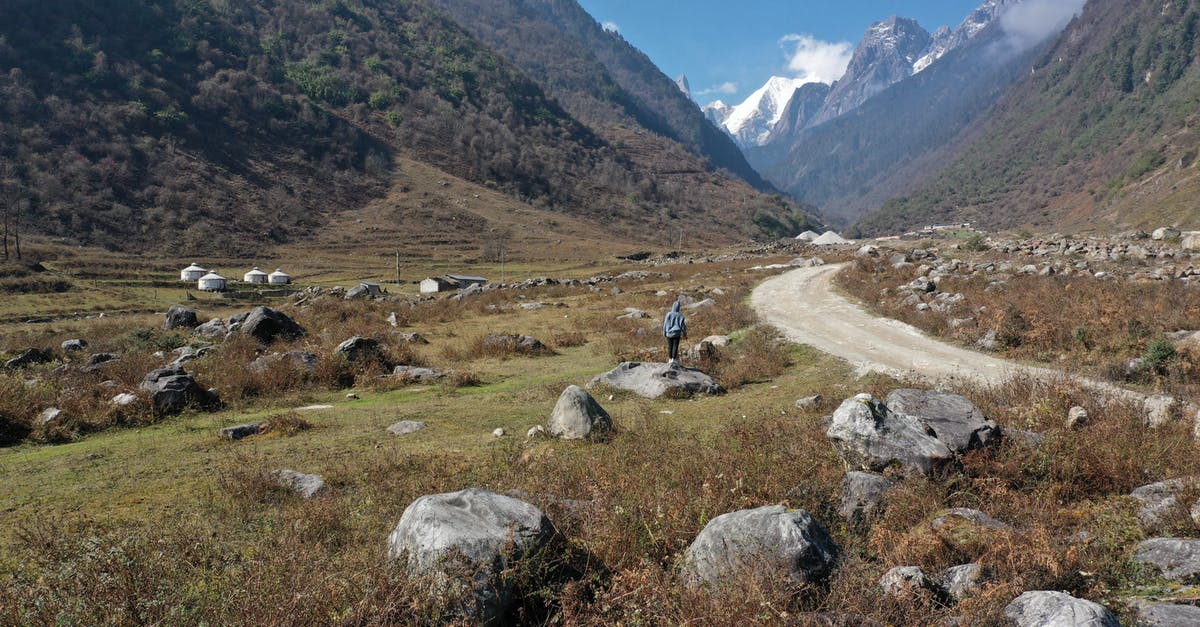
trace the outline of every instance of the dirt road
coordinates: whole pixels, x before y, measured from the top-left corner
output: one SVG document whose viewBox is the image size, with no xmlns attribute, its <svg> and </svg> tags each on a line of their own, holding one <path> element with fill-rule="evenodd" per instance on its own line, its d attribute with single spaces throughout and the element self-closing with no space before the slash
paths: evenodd
<svg viewBox="0 0 1200 627">
<path fill-rule="evenodd" d="M 925 335 L 914 327 L 895 320 L 877 317 L 836 293 L 832 284 L 833 277 L 846 264 L 836 264 L 790 271 L 765 281 L 752 292 L 751 303 L 761 319 L 779 329 L 792 341 L 810 345 L 822 351 L 847 360 L 860 372 L 879 371 L 894 375 L 916 375 L 936 383 L 948 383 L 963 379 L 992 384 L 1002 382 L 1018 372 L 1029 373 L 1039 377 L 1062 376 L 1060 372 L 1022 365 L 951 345 Z M 1081 381 L 1089 387 L 1097 386 L 1110 393 L 1126 394 L 1113 386 L 1093 381 Z"/>
</svg>

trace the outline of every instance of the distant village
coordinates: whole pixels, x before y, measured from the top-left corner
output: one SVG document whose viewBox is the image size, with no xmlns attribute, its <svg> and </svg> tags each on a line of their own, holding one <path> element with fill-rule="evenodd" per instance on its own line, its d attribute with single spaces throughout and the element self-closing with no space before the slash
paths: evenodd
<svg viewBox="0 0 1200 627">
<path fill-rule="evenodd" d="M 230 279 L 216 272 L 194 263 L 180 271 L 180 282 L 195 282 L 198 290 L 206 292 L 227 292 L 230 288 Z M 446 275 L 426 278 L 420 282 L 419 289 L 422 294 L 427 294 L 458 290 L 477 285 L 481 286 L 487 283 L 487 279 L 483 277 L 457 274 Z M 243 274 L 242 283 L 254 285 L 283 286 L 292 284 L 292 277 L 280 268 L 269 274 L 263 271 L 258 266 Z M 359 291 L 365 297 L 376 297 L 382 295 L 382 287 L 378 282 L 364 281 L 348 292 L 349 296 Z"/>
</svg>

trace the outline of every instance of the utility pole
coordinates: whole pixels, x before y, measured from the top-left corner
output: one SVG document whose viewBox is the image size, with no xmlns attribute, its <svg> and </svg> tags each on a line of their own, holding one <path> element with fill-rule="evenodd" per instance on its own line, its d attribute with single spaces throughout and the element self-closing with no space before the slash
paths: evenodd
<svg viewBox="0 0 1200 627">
<path fill-rule="evenodd" d="M 398 287 L 401 283 L 400 262 L 400 254 L 398 250 L 395 255 L 396 283 Z"/>
</svg>

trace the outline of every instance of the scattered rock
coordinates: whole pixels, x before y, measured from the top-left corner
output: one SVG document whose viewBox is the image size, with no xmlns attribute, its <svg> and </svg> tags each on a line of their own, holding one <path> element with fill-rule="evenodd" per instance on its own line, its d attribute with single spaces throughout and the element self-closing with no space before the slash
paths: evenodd
<svg viewBox="0 0 1200 627">
<path fill-rule="evenodd" d="M 896 486 L 895 482 L 879 474 L 859 471 L 849 471 L 846 476 L 843 483 L 843 493 L 839 513 L 848 520 L 853 522 L 863 520 L 882 507 L 887 493 Z"/>
<path fill-rule="evenodd" d="M 1019 627 L 1121 627 L 1115 615 L 1104 607 L 1094 602 L 1076 598 L 1061 592 L 1051 591 L 1030 591 L 1022 594 L 1005 607 L 1004 614 Z"/>
<path fill-rule="evenodd" d="M 1130 495 L 1140 502 L 1141 506 L 1138 513 L 1139 520 L 1145 529 L 1150 530 L 1159 528 L 1169 523 L 1173 515 L 1181 506 L 1179 499 L 1180 495 L 1188 487 L 1198 487 L 1198 482 L 1194 479 L 1177 478 L 1141 486 L 1133 490 Z"/>
<path fill-rule="evenodd" d="M 998 339 L 998 331 L 993 329 L 988 331 L 980 338 L 976 342 L 976 347 L 982 350 L 991 351 L 1000 351 L 1001 345 Z"/>
<path fill-rule="evenodd" d="M 1136 561 L 1156 567 L 1165 580 L 1187 583 L 1200 583 L 1200 540 L 1173 538 L 1154 538 L 1138 543 L 1134 558 Z"/>
<path fill-rule="evenodd" d="M 711 298 L 705 298 L 705 299 L 682 306 L 682 309 L 692 310 L 711 307 L 716 305 L 716 301 Z"/>
<path fill-rule="evenodd" d="M 163 325 L 163 329 L 170 330 L 182 328 L 193 329 L 199 325 L 197 314 L 195 310 L 177 305 L 172 305 L 166 313 Z"/>
<path fill-rule="evenodd" d="M 136 402 L 138 398 L 135 394 L 129 393 L 122 393 L 113 397 L 110 401 L 111 404 L 115 406 L 122 407 L 128 406 Z"/>
<path fill-rule="evenodd" d="M 404 561 L 410 575 L 430 577 L 440 592 L 454 598 L 461 613 L 472 621 L 484 624 L 497 624 L 513 600 L 513 584 L 505 575 L 506 571 L 518 567 L 526 556 L 535 555 L 550 541 L 554 532 L 551 523 L 539 509 L 518 499 L 471 487 L 459 492 L 422 496 L 409 505 L 388 538 L 389 559 Z"/>
<path fill-rule="evenodd" d="M 422 335 L 414 332 L 412 333 L 403 333 L 395 334 L 395 337 L 399 340 L 407 343 L 425 345 L 429 344 L 429 340 Z"/>
<path fill-rule="evenodd" d="M 1161 227 L 1153 231 L 1151 235 L 1151 239 L 1158 241 L 1179 239 L 1181 236 L 1181 231 L 1172 227 Z"/>
<path fill-rule="evenodd" d="M 546 435 L 546 428 L 542 425 L 539 424 L 532 427 L 527 431 L 526 438 L 529 439 Z"/>
<path fill-rule="evenodd" d="M 550 434 L 561 439 L 602 439 L 610 435 L 613 429 L 612 419 L 587 391 L 572 384 L 562 392 L 553 410 L 546 428 Z"/>
<path fill-rule="evenodd" d="M 394 312 L 392 312 L 387 316 L 386 321 L 391 325 L 389 326 L 395 327 L 399 326 L 399 320 L 397 314 Z"/>
<path fill-rule="evenodd" d="M 1147 416 L 1147 425 L 1152 428 L 1157 428 L 1170 422 L 1176 418 L 1179 409 L 1178 404 L 1175 398 L 1167 395 L 1154 395 L 1146 397 L 1144 402 L 1144 406 Z"/>
<path fill-rule="evenodd" d="M 665 395 L 684 397 L 700 394 L 722 394 L 726 391 L 710 377 L 699 370 L 668 364 L 645 362 L 624 362 L 614 369 L 594 378 L 587 387 L 591 388 L 599 384 L 630 391 L 647 398 L 659 398 Z"/>
<path fill-rule="evenodd" d="M 834 413 L 826 434 L 833 442 L 848 465 L 852 468 L 879 472 L 895 464 L 908 471 L 929 475 L 952 461 L 953 453 L 943 442 L 927 434 L 924 425 L 907 415 L 890 411 L 887 406 L 868 394 L 861 395 L 845 400 Z"/>
<path fill-rule="evenodd" d="M 1076 429 L 1086 425 L 1089 419 L 1089 415 L 1086 409 L 1080 406 L 1072 406 L 1069 411 L 1065 424 L 1066 428 L 1071 429 Z"/>
<path fill-rule="evenodd" d="M 1137 609 L 1137 627 L 1178 627 L 1192 625 L 1200 625 L 1200 607 L 1193 605 L 1187 605 L 1166 603 L 1142 604 Z"/>
<path fill-rule="evenodd" d="M 482 344 L 485 350 L 495 350 L 503 352 L 514 352 L 526 355 L 546 355 L 554 353 L 541 342 L 535 338 L 526 335 L 506 334 L 490 334 L 484 337 Z"/>
<path fill-rule="evenodd" d="M 412 366 L 400 365 L 393 369 L 392 376 L 418 383 L 425 383 L 438 381 L 444 378 L 445 374 L 429 368 Z"/>
<path fill-rule="evenodd" d="M 618 319 L 646 319 L 650 317 L 648 313 L 640 309 L 628 307 L 630 308 L 625 308 L 625 313 L 616 317 Z"/>
<path fill-rule="evenodd" d="M 88 346 L 88 342 L 83 339 L 69 339 L 61 343 L 61 350 L 66 353 L 79 352 L 83 350 Z"/>
<path fill-rule="evenodd" d="M 48 349 L 29 348 L 22 352 L 17 356 L 6 361 L 4 367 L 11 370 L 23 368 L 36 364 L 48 363 L 53 360 L 53 353 Z"/>
<path fill-rule="evenodd" d="M 66 414 L 61 408 L 51 407 L 41 411 L 34 421 L 34 426 L 46 427 L 56 423 L 60 423 L 65 420 Z"/>
<path fill-rule="evenodd" d="M 923 592 L 938 595 L 942 590 L 917 566 L 899 566 L 891 569 L 882 576 L 878 584 L 886 595 L 902 599 L 919 595 Z"/>
<path fill-rule="evenodd" d="M 814 410 L 820 407 L 823 400 L 822 396 L 820 394 L 802 398 L 795 401 L 795 407 L 800 410 L 805 411 Z"/>
<path fill-rule="evenodd" d="M 759 573 L 778 573 L 799 583 L 820 581 L 829 575 L 835 564 L 840 551 L 823 526 L 802 509 L 789 510 L 779 504 L 724 514 L 711 519 L 687 550 L 683 559 L 684 577 L 692 584 L 718 585 L 724 580 L 743 575 L 748 571 Z"/>
<path fill-rule="evenodd" d="M 222 428 L 219 433 L 222 438 L 235 441 L 243 439 L 247 437 L 260 434 L 262 432 L 263 422 L 251 422 Z"/>
<path fill-rule="evenodd" d="M 307 474 L 288 469 L 281 469 L 271 473 L 274 480 L 282 487 L 289 490 L 302 498 L 307 499 L 318 497 L 325 493 L 327 487 L 321 475 L 313 474 Z"/>
<path fill-rule="evenodd" d="M 253 337 L 263 344 L 269 344 L 278 339 L 286 341 L 294 341 L 306 334 L 305 330 L 291 318 L 279 311 L 266 307 L 259 306 L 249 312 L 239 326 L 238 330 Z"/>
<path fill-rule="evenodd" d="M 726 347 L 731 343 L 731 339 L 727 336 L 723 335 L 712 335 L 701 340 L 701 342 L 708 343 L 715 347 L 720 348 Z"/>
<path fill-rule="evenodd" d="M 492 435 L 495 437 L 504 437 L 508 434 L 504 428 L 497 428 L 493 430 Z"/>
<path fill-rule="evenodd" d="M 410 434 L 422 430 L 428 426 L 426 422 L 410 421 L 409 420 L 398 422 L 388 427 L 387 431 L 397 436 Z"/>
<path fill-rule="evenodd" d="M 374 361 L 378 363 L 385 364 L 384 346 L 376 339 L 354 336 L 340 343 L 334 350 L 334 354 L 345 357 L 348 362 L 357 363 Z"/>
<path fill-rule="evenodd" d="M 180 365 L 172 365 L 149 372 L 145 377 L 139 387 L 150 394 L 155 414 L 161 416 L 179 413 L 189 406 L 204 410 L 213 409 L 220 405 L 219 397 L 203 388 Z"/>
<path fill-rule="evenodd" d="M 258 358 L 249 365 L 250 370 L 257 373 L 261 373 L 285 363 L 296 369 L 311 373 L 315 371 L 319 363 L 319 358 L 316 354 L 298 349 L 294 349 L 283 353 L 272 353 Z"/>
<path fill-rule="evenodd" d="M 942 573 L 938 582 L 942 590 L 946 596 L 956 601 L 961 600 L 979 589 L 983 579 L 984 572 L 981 563 L 972 563 L 951 567 Z"/>
<path fill-rule="evenodd" d="M 942 392 L 911 389 L 897 389 L 888 394 L 884 403 L 891 411 L 905 414 L 914 418 L 926 427 L 933 437 L 947 445 L 952 452 L 959 453 L 991 444 L 999 440 L 1000 430 L 994 421 L 987 419 L 975 405 L 962 396 Z"/>
<path fill-rule="evenodd" d="M 346 394 L 345 398 L 349 400 L 358 400 L 361 398 L 357 393 L 351 392 Z"/>
<path fill-rule="evenodd" d="M 230 330 L 225 321 L 220 318 L 213 318 L 208 321 L 195 327 L 193 332 L 198 335 L 212 339 L 220 339 L 224 338 L 229 334 Z"/>
<path fill-rule="evenodd" d="M 987 515 L 983 511 L 967 508 L 954 508 L 941 513 L 931 521 L 930 527 L 940 540 L 953 549 L 974 555 L 981 554 L 1000 534 L 1012 531 L 1012 527 Z"/>
</svg>

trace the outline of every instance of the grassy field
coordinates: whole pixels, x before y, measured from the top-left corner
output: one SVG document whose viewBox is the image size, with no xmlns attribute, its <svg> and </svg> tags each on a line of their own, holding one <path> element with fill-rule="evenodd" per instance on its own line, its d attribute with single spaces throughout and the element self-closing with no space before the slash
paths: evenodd
<svg viewBox="0 0 1200 627">
<path fill-rule="evenodd" d="M 493 292 L 460 301 L 348 302 L 328 297 L 278 305 L 309 330 L 304 339 L 264 349 L 238 338 L 186 366 L 202 384 L 218 387 L 226 409 L 157 419 L 147 412 L 113 415 L 104 401 L 171 357 L 152 354 L 192 339 L 158 329 L 161 317 L 147 314 L 4 325 L 2 351 L 87 336 L 94 350 L 121 352 L 123 358 L 102 375 L 55 374 L 52 364 L 0 377 L 0 412 L 27 419 L 54 402 L 79 414 L 69 427 L 0 450 L 0 624 L 428 624 L 452 620 L 443 601 L 387 561 L 385 540 L 406 506 L 419 496 L 476 486 L 503 492 L 519 490 L 549 515 L 564 542 L 558 561 L 577 573 L 569 581 L 523 589 L 515 618 L 535 624 L 806 624 L 820 611 L 866 616 L 887 624 L 928 624 L 959 615 L 970 624 L 999 624 L 1002 607 L 1024 589 L 1060 589 L 1123 609 L 1124 596 L 1147 589 L 1188 595 L 1163 584 L 1129 561 L 1131 547 L 1144 536 L 1127 493 L 1138 484 L 1200 472 L 1189 425 L 1174 424 L 1152 432 L 1142 427 L 1135 408 L 1106 404 L 1064 383 L 1019 381 L 997 389 L 959 389 L 1003 425 L 1040 431 L 1047 443 L 1035 451 L 1012 443 L 970 454 L 952 474 L 902 482 L 880 516 L 856 524 L 837 513 L 845 467 L 824 435 L 824 417 L 844 399 L 863 391 L 881 396 L 906 383 L 876 376 L 857 380 L 844 363 L 808 349 L 784 344 L 755 322 L 745 296 L 767 273 L 748 269 L 787 257 L 649 267 L 671 275 L 612 283 Z M 612 441 L 596 444 L 525 438 L 528 428 L 545 422 L 560 392 L 628 359 L 663 359 L 655 324 L 676 293 L 715 298 L 717 306 L 688 313 L 692 342 L 711 334 L 730 334 L 736 341 L 703 365 L 731 390 L 720 397 L 648 400 L 620 392 L 596 391 L 618 428 Z M 690 590 L 677 579 L 676 560 L 708 520 L 724 512 L 776 503 L 806 509 L 827 526 L 845 554 L 831 581 L 806 587 L 751 574 L 727 590 Z M 989 573 L 980 591 L 955 605 L 928 595 L 899 600 L 881 596 L 874 583 L 891 566 L 918 565 L 930 573 L 975 560 Z M 413 385 L 380 378 L 377 366 L 351 366 L 331 358 L 333 346 L 355 333 L 384 341 L 393 359 L 455 373 L 442 385 Z M 929 531 L 929 519 L 946 507 L 979 507 L 1017 529 L 991 546 L 966 551 L 941 544 Z M 284 371 L 256 374 L 246 367 L 258 354 L 294 348 L 312 351 L 321 361 L 310 376 Z M 301 500 L 269 482 L 268 472 L 282 468 L 322 474 L 332 490 L 316 500 Z M 496 332 L 530 334 L 546 343 L 554 353 L 540 357 L 480 350 L 482 336 Z M 630 265 L 568 261 L 527 267 L 569 277 L 616 272 Z M 258 420 L 282 427 L 235 443 L 217 437 L 222 426 Z M 1062 418 L 1073 404 L 1085 405 L 1093 418 L 1086 431 L 1063 430 Z M 401 419 L 427 422 L 426 430 L 396 437 L 384 429 Z M 199 300 L 202 317 L 244 310 L 249 306 Z M 1181 537 L 1200 535 L 1185 513 L 1169 529 Z M 648 320 L 616 320 L 627 306 L 650 311 Z M 794 400 L 817 393 L 825 400 L 811 409 L 797 409 Z M 424 334 L 429 345 L 405 345 L 399 333 Z M 384 319 L 395 310 L 404 324 L 394 329 Z M 315 403 L 331 409 L 296 410 Z"/>
</svg>

